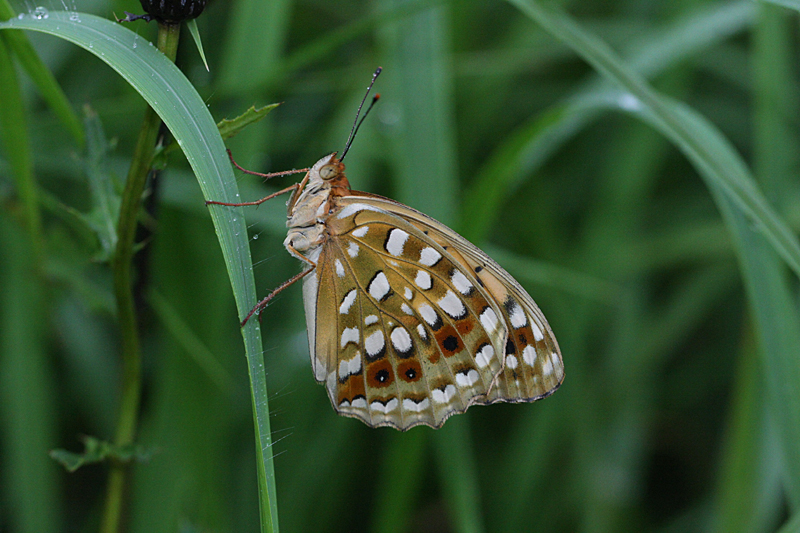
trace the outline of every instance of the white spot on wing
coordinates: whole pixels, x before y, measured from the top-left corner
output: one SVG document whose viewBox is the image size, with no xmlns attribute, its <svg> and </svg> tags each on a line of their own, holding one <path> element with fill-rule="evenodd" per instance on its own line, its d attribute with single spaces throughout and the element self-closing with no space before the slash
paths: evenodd
<svg viewBox="0 0 800 533">
<path fill-rule="evenodd" d="M 432 281 L 431 277 L 429 273 L 423 270 L 419 270 L 415 278 L 415 282 L 421 289 L 426 290 L 430 289 L 432 286 Z"/>
<path fill-rule="evenodd" d="M 498 325 L 498 321 L 497 316 L 494 311 L 491 307 L 487 307 L 480 315 L 480 320 L 485 330 L 489 333 L 493 333 Z"/>
<path fill-rule="evenodd" d="M 431 393 L 432 398 L 435 403 L 448 403 L 454 397 L 456 393 L 456 389 L 454 385 L 450 384 L 443 389 L 434 389 Z"/>
<path fill-rule="evenodd" d="M 543 339 L 543 335 L 541 330 L 538 326 L 534 321 L 531 321 L 531 324 L 534 336 L 535 341 L 540 341 Z"/>
<path fill-rule="evenodd" d="M 375 401 L 370 404 L 370 409 L 376 411 L 381 412 L 385 414 L 390 412 L 397 408 L 399 404 L 397 398 L 393 398 L 384 404 L 381 402 Z"/>
<path fill-rule="evenodd" d="M 483 368 L 490 364 L 491 361 L 494 356 L 494 347 L 490 344 L 485 344 L 477 353 L 475 357 L 476 362 L 479 367 Z"/>
<path fill-rule="evenodd" d="M 430 403 L 427 397 L 418 403 L 411 399 L 407 398 L 403 400 L 403 409 L 407 411 L 419 413 L 429 408 Z"/>
<path fill-rule="evenodd" d="M 548 376 L 552 373 L 553 368 L 553 364 L 551 360 L 547 359 L 542 366 L 542 369 L 543 375 Z"/>
<path fill-rule="evenodd" d="M 357 294 L 356 289 L 352 289 L 344 298 L 341 305 L 339 310 L 340 314 L 347 314 L 349 311 L 352 305 L 355 301 Z"/>
<path fill-rule="evenodd" d="M 523 359 L 528 365 L 533 366 L 536 360 L 537 355 L 534 346 L 529 345 L 524 348 L 522 353 Z"/>
<path fill-rule="evenodd" d="M 378 329 L 367 337 L 365 338 L 364 342 L 364 346 L 368 354 L 373 357 L 380 353 L 383 349 L 385 344 L 383 332 L 382 330 Z"/>
<path fill-rule="evenodd" d="M 386 250 L 392 255 L 398 257 L 402 255 L 404 245 L 409 236 L 408 233 L 400 229 L 395 228 L 395 229 L 390 230 L 388 238 L 385 245 Z"/>
<path fill-rule="evenodd" d="M 524 311 L 518 303 L 512 300 L 512 304 L 510 310 L 510 319 L 511 323 L 514 328 L 519 328 L 524 327 L 527 323 L 527 317 Z"/>
<path fill-rule="evenodd" d="M 337 274 L 340 278 L 345 276 L 345 271 L 343 265 L 339 259 L 337 259 L 339 258 L 335 259 L 335 269 Z"/>
<path fill-rule="evenodd" d="M 407 300 L 411 300 L 413 297 L 413 293 L 410 288 L 406 287 L 404 290 L 404 296 Z"/>
<path fill-rule="evenodd" d="M 365 398 L 355 398 L 352 402 L 352 407 L 355 408 L 363 409 L 367 407 L 367 402 Z"/>
<path fill-rule="evenodd" d="M 369 294 L 374 298 L 379 301 L 389 293 L 390 287 L 387 277 L 383 272 L 379 272 L 372 280 L 369 285 L 368 290 Z"/>
<path fill-rule="evenodd" d="M 436 264 L 440 259 L 441 255 L 438 251 L 431 247 L 426 247 L 421 250 L 420 255 L 420 263 L 426 266 L 432 266 Z"/>
<path fill-rule="evenodd" d="M 359 330 L 356 326 L 351 328 L 345 328 L 341 336 L 341 348 L 344 348 L 349 342 L 358 343 L 360 337 Z"/>
<path fill-rule="evenodd" d="M 364 237 L 367 233 L 370 227 L 366 226 L 362 226 L 352 231 L 352 235 L 358 238 L 360 238 Z"/>
<path fill-rule="evenodd" d="M 513 355 L 508 355 L 506 358 L 506 366 L 509 368 L 513 370 L 517 368 L 518 364 L 518 362 L 517 358 Z"/>
<path fill-rule="evenodd" d="M 368 315 L 365 319 L 364 321 L 367 326 L 371 325 L 378 322 L 378 316 L 376 315 Z"/>
<path fill-rule="evenodd" d="M 359 351 L 354 357 L 348 360 L 341 360 L 340 362 L 338 371 L 340 379 L 344 379 L 350 375 L 357 374 L 361 369 L 361 355 Z"/>
<path fill-rule="evenodd" d="M 354 203 L 345 207 L 337 216 L 337 219 L 343 219 L 361 211 L 365 211 L 382 212 L 382 210 L 372 206 L 365 204 Z"/>
<path fill-rule="evenodd" d="M 404 303 L 401 304 L 401 309 L 405 314 L 413 316 L 415 314 L 414 313 L 413 309 L 404 302 Z"/>
<path fill-rule="evenodd" d="M 416 328 L 418 332 L 418 333 L 423 340 L 427 339 L 427 333 L 424 326 L 420 323 L 421 324 L 418 324 Z"/>
<path fill-rule="evenodd" d="M 418 310 L 423 319 L 430 325 L 433 326 L 437 324 L 438 316 L 435 311 L 431 306 L 426 303 L 422 303 L 418 308 Z"/>
<path fill-rule="evenodd" d="M 353 258 L 357 257 L 360 248 L 359 247 L 355 242 L 351 242 L 348 247 L 347 251 L 349 255 Z"/>
<path fill-rule="evenodd" d="M 456 381 L 457 384 L 462 387 L 470 387 L 478 381 L 480 377 L 479 373 L 475 369 L 471 369 L 467 372 L 460 372 L 455 375 Z"/>
<path fill-rule="evenodd" d="M 393 345 L 398 352 L 404 353 L 409 351 L 412 347 L 411 337 L 406 329 L 399 326 L 391 331 L 390 337 Z"/>
<path fill-rule="evenodd" d="M 456 289 L 462 294 L 466 295 L 470 293 L 473 288 L 473 286 L 468 279 L 462 272 L 455 269 L 451 277 L 451 280 Z"/>
<path fill-rule="evenodd" d="M 448 289 L 447 293 L 437 303 L 451 318 L 460 318 L 465 314 L 466 310 L 463 303 L 457 295 Z"/>
</svg>

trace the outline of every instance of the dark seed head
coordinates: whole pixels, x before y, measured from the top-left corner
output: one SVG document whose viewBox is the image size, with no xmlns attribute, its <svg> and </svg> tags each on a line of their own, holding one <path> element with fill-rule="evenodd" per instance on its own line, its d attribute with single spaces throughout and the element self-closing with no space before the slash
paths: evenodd
<svg viewBox="0 0 800 533">
<path fill-rule="evenodd" d="M 206 5 L 208 0 L 140 0 L 143 9 L 152 17 L 160 21 L 175 23 L 195 18 L 201 14 Z"/>
</svg>

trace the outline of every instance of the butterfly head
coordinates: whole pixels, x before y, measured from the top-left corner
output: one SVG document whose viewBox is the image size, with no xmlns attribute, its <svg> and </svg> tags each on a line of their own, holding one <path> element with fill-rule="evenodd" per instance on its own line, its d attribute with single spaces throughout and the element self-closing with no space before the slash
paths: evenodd
<svg viewBox="0 0 800 533">
<path fill-rule="evenodd" d="M 309 180 L 313 182 L 326 182 L 334 179 L 343 174 L 344 170 L 344 164 L 340 162 L 340 160 L 336 158 L 337 153 L 335 152 L 322 157 L 314 164 L 309 171 Z"/>
<path fill-rule="evenodd" d="M 312 166 L 307 175 L 307 187 L 311 189 L 335 189 L 339 192 L 350 190 L 350 186 L 344 173 L 345 165 L 336 157 L 337 153 L 335 152 L 323 157 Z"/>
</svg>

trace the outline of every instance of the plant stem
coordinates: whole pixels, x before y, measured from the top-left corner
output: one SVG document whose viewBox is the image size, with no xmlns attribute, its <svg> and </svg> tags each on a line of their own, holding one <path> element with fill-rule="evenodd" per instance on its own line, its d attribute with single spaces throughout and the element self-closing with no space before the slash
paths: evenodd
<svg viewBox="0 0 800 533">
<path fill-rule="evenodd" d="M 148 106 L 143 120 L 122 198 L 117 234 L 118 239 L 112 265 L 117 310 L 121 333 L 123 370 L 121 397 L 114 445 L 125 446 L 134 443 L 139 415 L 141 384 L 141 358 L 138 325 L 134 300 L 131 269 L 135 237 L 142 197 L 155 149 L 155 144 L 161 120 L 155 112 Z M 129 465 L 118 461 L 112 461 L 107 489 L 106 502 L 100 532 L 105 533 L 115 533 L 120 530 L 124 494 Z M 174 62 L 177 50 L 180 25 L 159 23 L 158 49 Z"/>
</svg>

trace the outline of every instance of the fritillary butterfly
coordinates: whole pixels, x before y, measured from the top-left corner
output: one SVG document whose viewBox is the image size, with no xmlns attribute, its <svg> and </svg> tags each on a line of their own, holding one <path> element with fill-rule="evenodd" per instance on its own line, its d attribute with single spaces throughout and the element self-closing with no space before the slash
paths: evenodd
<svg viewBox="0 0 800 533">
<path fill-rule="evenodd" d="M 222 205 L 257 205 L 280 194 L 294 192 L 288 204 L 288 234 L 284 242 L 287 251 L 309 267 L 276 289 L 253 309 L 243 322 L 262 309 L 280 291 L 304 277 L 303 294 L 312 366 L 316 381 L 325 384 L 334 409 L 341 415 L 358 418 L 371 427 L 388 426 L 403 430 L 422 424 L 438 428 L 452 415 L 462 413 L 472 405 L 486 405 L 498 402 L 531 402 L 551 395 L 563 382 L 564 370 L 560 349 L 549 324 L 535 302 L 509 274 L 481 250 L 443 224 L 407 206 L 387 198 L 351 189 L 336 153 L 324 156 L 309 169 L 301 182 L 258 201 L 241 204 L 212 203 Z"/>
</svg>

